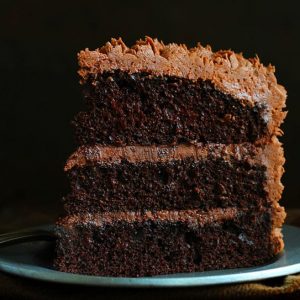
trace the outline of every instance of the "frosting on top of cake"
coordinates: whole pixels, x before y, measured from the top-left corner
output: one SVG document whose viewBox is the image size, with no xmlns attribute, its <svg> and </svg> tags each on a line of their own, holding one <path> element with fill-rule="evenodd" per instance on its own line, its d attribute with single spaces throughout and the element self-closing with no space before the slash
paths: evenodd
<svg viewBox="0 0 300 300">
<path fill-rule="evenodd" d="M 283 86 L 279 85 L 274 74 L 275 68 L 269 64 L 266 68 L 261 62 L 258 57 L 246 59 L 240 54 L 235 53 L 230 50 L 224 50 L 213 52 L 210 46 L 203 47 L 198 43 L 196 47 L 188 49 L 186 45 L 173 43 L 165 45 L 164 43 L 146 36 L 145 40 L 139 40 L 131 47 L 127 47 L 121 38 L 117 39 L 112 39 L 102 47 L 92 51 L 88 49 L 81 51 L 78 55 L 80 69 L 79 72 L 82 84 L 88 78 L 89 74 L 95 74 L 119 69 L 130 73 L 141 72 L 147 72 L 159 76 L 165 75 L 182 77 L 194 80 L 209 80 L 221 91 L 234 96 L 238 99 L 243 100 L 247 103 L 270 103 L 272 107 L 283 107 L 286 96 L 286 92 Z"/>
<path fill-rule="evenodd" d="M 286 116 L 286 112 L 281 110 L 285 107 L 286 91 L 283 86 L 279 85 L 275 76 L 275 69 L 272 65 L 264 66 L 257 57 L 246 59 L 242 55 L 229 50 L 221 50 L 214 53 L 210 46 L 203 47 L 198 43 L 196 47 L 190 48 L 183 44 L 174 44 L 176 43 L 165 44 L 147 36 L 144 40 L 139 40 L 132 47 L 128 47 L 121 39 L 112 39 L 102 47 L 92 51 L 88 49 L 78 52 L 78 59 L 80 68 L 79 73 L 82 85 L 86 82 L 88 78 L 94 78 L 91 83 L 95 83 L 97 75 L 107 71 L 119 70 L 127 72 L 132 74 L 138 72 L 145 72 L 155 76 L 175 76 L 185 78 L 196 81 L 199 80 L 205 80 L 209 81 L 214 85 L 216 89 L 226 94 L 229 94 L 238 99 L 245 105 L 261 105 L 266 107 L 266 112 L 264 118 L 269 127 L 271 133 L 276 131 Z"/>
</svg>

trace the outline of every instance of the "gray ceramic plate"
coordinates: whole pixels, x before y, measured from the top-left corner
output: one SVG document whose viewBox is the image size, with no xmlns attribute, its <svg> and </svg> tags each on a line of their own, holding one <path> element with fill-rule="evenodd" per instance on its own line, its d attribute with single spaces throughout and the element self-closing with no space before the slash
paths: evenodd
<svg viewBox="0 0 300 300">
<path fill-rule="evenodd" d="M 300 228 L 286 225 L 283 229 L 285 244 L 285 250 L 275 261 L 263 266 L 249 268 L 213 271 L 184 274 L 176 274 L 160 276 L 138 278 L 104 277 L 80 275 L 60 272 L 53 270 L 51 266 L 52 257 L 54 248 L 53 241 L 27 241 L 30 239 L 34 239 L 38 238 L 47 239 L 51 231 L 51 227 L 40 227 L 34 230 L 26 231 L 10 234 L 0 236 L 0 263 L 0 270 L 20 276 L 41 280 L 55 282 L 95 286 L 120 287 L 168 287 L 191 286 L 198 286 L 247 282 L 282 276 L 295 273 L 300 272 Z M 10 240 L 10 244 L 6 243 Z"/>
</svg>

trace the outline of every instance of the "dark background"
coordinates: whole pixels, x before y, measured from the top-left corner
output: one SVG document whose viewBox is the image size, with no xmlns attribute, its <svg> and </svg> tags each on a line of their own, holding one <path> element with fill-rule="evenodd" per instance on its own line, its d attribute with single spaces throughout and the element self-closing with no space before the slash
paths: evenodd
<svg viewBox="0 0 300 300">
<path fill-rule="evenodd" d="M 62 212 L 60 198 L 67 192 L 67 183 L 63 173 L 63 165 L 69 154 L 75 149 L 70 122 L 74 114 L 82 108 L 82 98 L 78 81 L 76 52 L 87 47 L 91 49 L 99 47 L 112 37 L 122 37 L 129 46 L 136 40 L 147 35 L 161 39 L 165 42 L 179 42 L 193 46 L 199 41 L 204 45 L 209 44 L 216 50 L 230 48 L 249 57 L 258 54 L 264 64 L 273 63 L 276 67 L 278 81 L 288 89 L 288 107 L 289 113 L 283 128 L 286 135 L 280 140 L 284 143 L 287 161 L 283 181 L 286 186 L 282 202 L 287 208 L 300 208 L 300 184 L 298 175 L 300 142 L 300 101 L 299 97 L 300 77 L 300 45 L 299 41 L 300 27 L 299 9 L 295 6 L 298 1 L 162 1 L 11 1 L 1 1 L 0 18 L 0 125 L 1 142 L 0 203 L 0 230 L 4 231 L 15 227 L 26 226 L 52 221 Z"/>
</svg>

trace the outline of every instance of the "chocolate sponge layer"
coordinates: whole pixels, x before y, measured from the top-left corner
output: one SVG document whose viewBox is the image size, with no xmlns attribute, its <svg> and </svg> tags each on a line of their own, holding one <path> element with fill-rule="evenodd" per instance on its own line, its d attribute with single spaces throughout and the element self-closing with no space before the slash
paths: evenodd
<svg viewBox="0 0 300 300">
<path fill-rule="evenodd" d="M 87 144 L 91 145 L 97 143 L 104 145 L 143 145 L 184 143 L 192 141 L 222 143 L 226 144 L 248 142 L 253 142 L 267 134 L 268 113 L 263 105 L 256 104 L 252 106 L 234 98 L 215 89 L 212 83 L 200 80 L 196 81 L 172 76 L 155 76 L 145 73 L 138 73 L 130 74 L 119 70 L 97 74 L 91 74 L 84 84 L 84 93 L 88 109 L 79 113 L 73 122 L 76 138 L 80 145 Z"/>
<path fill-rule="evenodd" d="M 133 163 L 123 160 L 119 163 L 98 163 L 81 167 L 75 167 L 67 172 L 70 182 L 71 192 L 64 200 L 66 210 L 69 214 L 78 213 L 109 211 L 145 210 L 178 209 L 202 209 L 207 210 L 211 208 L 232 206 L 243 207 L 258 207 L 267 205 L 268 199 L 264 186 L 266 182 L 266 169 L 265 165 L 251 164 L 246 161 L 234 159 L 227 161 L 222 158 L 195 160 L 191 158 L 186 158 L 182 160 L 174 160 L 162 162 L 152 162 L 148 161 Z"/>
<path fill-rule="evenodd" d="M 65 272 L 109 276 L 145 276 L 174 273 L 256 266 L 267 262 L 271 259 L 280 251 L 282 246 L 280 238 L 272 235 L 271 214 L 268 210 L 257 211 L 241 211 L 234 216 L 215 219 L 211 215 L 205 222 L 195 223 L 193 219 L 186 219 L 182 218 L 177 220 L 157 218 L 138 220 L 131 214 L 131 219 L 125 220 L 116 216 L 107 221 L 96 222 L 95 216 L 87 220 L 83 217 L 71 217 L 61 220 L 56 231 L 59 237 L 57 244 L 57 256 L 55 260 L 55 267 L 59 270 Z M 97 219 L 102 220 L 101 216 Z"/>
</svg>

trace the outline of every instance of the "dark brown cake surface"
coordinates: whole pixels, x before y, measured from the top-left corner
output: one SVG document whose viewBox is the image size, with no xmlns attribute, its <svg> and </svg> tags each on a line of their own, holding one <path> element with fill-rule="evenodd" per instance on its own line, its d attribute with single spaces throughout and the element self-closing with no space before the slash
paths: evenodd
<svg viewBox="0 0 300 300">
<path fill-rule="evenodd" d="M 221 159 L 214 160 L 195 161 L 190 158 L 182 160 L 159 163 L 147 162 L 131 164 L 125 161 L 118 164 L 88 166 L 71 170 L 68 175 L 72 191 L 65 199 L 65 209 L 70 213 L 76 213 L 125 210 L 193 209 L 209 209 L 215 207 L 228 207 L 232 206 L 241 207 L 257 207 L 269 203 L 263 186 L 266 182 L 266 167 L 259 165 L 251 165 L 246 162 L 233 160 L 227 163 Z"/>
<path fill-rule="evenodd" d="M 272 238 L 273 232 L 272 215 L 270 211 L 248 211 L 239 212 L 235 209 L 219 209 L 205 214 L 201 211 L 165 212 L 138 214 L 132 212 L 100 215 L 77 216 L 61 220 L 59 229 L 58 256 L 54 264 L 61 270 L 67 272 L 95 275 L 135 277 L 184 272 L 192 272 L 230 268 L 245 267 L 260 265 L 269 261 L 279 252 L 282 246 L 279 235 Z"/>
<path fill-rule="evenodd" d="M 234 143 L 253 142 L 270 133 L 268 128 L 269 122 L 269 108 L 266 104 L 260 103 L 253 105 L 241 101 L 229 95 L 216 90 L 212 83 L 199 80 L 195 82 L 185 78 L 166 76 L 154 76 L 148 73 L 135 73 L 131 74 L 120 71 L 114 71 L 95 75 L 88 78 L 85 84 L 84 94 L 87 106 L 87 110 L 79 113 L 73 122 L 76 138 L 79 144 L 92 145 L 96 143 L 104 145 L 157 145 L 187 143 L 192 141 L 230 144 Z"/>
<path fill-rule="evenodd" d="M 78 148 L 67 161 L 65 171 L 70 182 L 70 192 L 64 199 L 66 215 L 57 222 L 57 244 L 55 266 L 59 271 L 104 276 L 145 276 L 254 266 L 269 262 L 284 248 L 281 229 L 286 214 L 279 204 L 283 188 L 281 181 L 284 159 L 282 147 L 277 137 L 283 134 L 279 127 L 285 116 L 286 90 L 277 83 L 273 66 L 263 67 L 258 58 L 248 59 L 229 50 L 213 52 L 210 47 L 197 46 L 189 50 L 185 45 L 167 44 L 148 38 L 128 48 L 121 39 L 113 39 L 104 46 L 93 51 L 87 49 L 78 53 L 80 79 L 84 92 L 85 108 L 75 116 L 73 122 Z"/>
<path fill-rule="evenodd" d="M 70 182 L 71 192 L 64 200 L 65 208 L 69 214 L 90 212 L 94 213 L 108 211 L 179 209 L 206 209 L 221 207 L 258 207 L 268 205 L 279 199 L 282 189 L 280 178 L 283 171 L 282 167 L 283 159 L 281 146 L 276 138 L 273 142 L 262 147 L 248 143 L 237 145 L 207 144 L 168 146 L 144 146 L 110 147 L 97 145 L 93 147 L 80 147 L 69 159 L 65 168 Z"/>
</svg>

